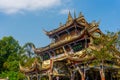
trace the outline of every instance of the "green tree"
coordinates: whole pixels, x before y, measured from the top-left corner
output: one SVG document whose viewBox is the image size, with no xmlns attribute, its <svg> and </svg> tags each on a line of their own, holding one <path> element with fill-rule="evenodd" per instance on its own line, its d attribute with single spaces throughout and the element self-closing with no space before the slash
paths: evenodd
<svg viewBox="0 0 120 80">
<path fill-rule="evenodd" d="M 35 48 L 34 44 L 30 42 L 26 43 L 25 44 L 22 48 L 24 52 L 20 54 L 21 60 L 22 61 L 20 61 L 22 65 L 28 66 L 31 65 L 31 64 L 36 56 L 33 50 L 33 48 Z"/>
<path fill-rule="evenodd" d="M 8 37 L 3 37 L 0 41 L 0 60 L 1 58 L 0 63 L 0 77 L 4 78 L 5 77 L 9 77 L 10 80 L 20 80 L 21 79 L 22 80 L 24 76 L 16 76 L 22 73 L 19 72 L 19 65 L 18 64 L 21 58 L 20 57 L 20 53 L 23 52 L 22 49 L 17 40 L 16 40 L 11 36 Z"/>
<path fill-rule="evenodd" d="M 16 72 L 14 71 L 8 71 L 6 72 L 2 72 L 0 75 L 0 77 L 4 78 L 8 77 L 9 79 L 10 80 L 24 80 L 25 78 L 25 76 L 21 73 L 17 71 Z"/>
<path fill-rule="evenodd" d="M 8 59 L 10 55 L 14 55 L 18 56 L 16 55 L 19 54 L 20 50 L 21 47 L 19 46 L 18 41 L 16 41 L 13 37 L 9 36 L 10 37 L 3 37 L 1 41 L 0 39 L 0 59 L 1 57 L 0 64 L 0 68 L 1 66 L 0 71 L 0 72 L 3 71 L 4 68 L 3 65 L 7 60 Z M 12 57 L 13 56 L 11 56 L 11 57 Z"/>
<path fill-rule="evenodd" d="M 107 59 L 108 61 L 113 59 L 114 57 L 115 59 L 114 54 L 112 48 L 116 43 L 117 39 L 117 35 L 112 33 L 112 34 L 103 35 L 102 34 L 100 38 L 95 38 L 93 42 L 95 46 L 100 47 L 97 49 L 93 49 L 92 51 L 96 59 L 95 61 L 99 64 L 100 68 L 100 70 L 101 80 L 105 80 L 104 67 L 104 63 Z"/>
<path fill-rule="evenodd" d="M 35 48 L 35 45 L 33 43 L 29 42 L 27 43 L 23 46 L 23 48 L 25 52 L 24 54 L 27 56 L 29 57 L 27 58 L 31 58 L 35 56 L 33 49 L 34 46 Z"/>
</svg>

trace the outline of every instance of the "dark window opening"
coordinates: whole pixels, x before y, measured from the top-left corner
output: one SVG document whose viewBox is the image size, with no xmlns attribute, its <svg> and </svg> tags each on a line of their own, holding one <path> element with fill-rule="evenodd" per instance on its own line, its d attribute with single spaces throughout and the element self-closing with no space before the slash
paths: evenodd
<svg viewBox="0 0 120 80">
<path fill-rule="evenodd" d="M 78 43 L 80 44 L 77 44 L 73 46 L 72 47 L 74 52 L 75 52 L 79 51 L 83 49 L 83 47 L 82 43 Z"/>
<path fill-rule="evenodd" d="M 43 60 L 47 60 L 51 58 L 50 57 L 48 53 L 45 53 L 41 56 L 43 56 Z"/>
<path fill-rule="evenodd" d="M 66 36 L 67 38 L 68 34 L 66 31 L 63 32 L 59 34 L 61 40 L 65 39 Z"/>
<path fill-rule="evenodd" d="M 71 50 L 69 46 L 67 45 L 64 47 L 67 52 L 70 52 Z"/>
<path fill-rule="evenodd" d="M 51 51 L 50 50 L 50 55 L 53 57 L 56 55 Z"/>
<path fill-rule="evenodd" d="M 75 27 L 73 27 L 68 30 L 70 33 L 70 35 L 74 35 L 76 31 L 75 32 Z"/>
</svg>

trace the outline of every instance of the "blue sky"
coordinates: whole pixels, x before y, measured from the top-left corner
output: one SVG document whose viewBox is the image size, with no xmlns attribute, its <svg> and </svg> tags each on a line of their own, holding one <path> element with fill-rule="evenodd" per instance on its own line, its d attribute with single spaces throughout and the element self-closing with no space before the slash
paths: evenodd
<svg viewBox="0 0 120 80">
<path fill-rule="evenodd" d="M 67 18 L 68 11 L 71 11 L 71 14 L 73 15 L 75 9 L 77 17 L 79 13 L 82 12 L 88 22 L 92 22 L 94 20 L 99 21 L 100 19 L 100 28 L 104 33 L 107 29 L 107 31 L 111 31 L 115 32 L 120 30 L 120 0 L 0 0 L 0 39 L 4 36 L 12 36 L 17 40 L 18 40 L 21 45 L 23 45 L 27 42 L 31 42 L 35 44 L 36 47 L 40 47 L 48 45 L 50 43 L 50 39 L 46 36 L 42 30 L 43 29 L 48 30 L 48 31 L 58 27 L 60 22 L 65 23 Z"/>
</svg>

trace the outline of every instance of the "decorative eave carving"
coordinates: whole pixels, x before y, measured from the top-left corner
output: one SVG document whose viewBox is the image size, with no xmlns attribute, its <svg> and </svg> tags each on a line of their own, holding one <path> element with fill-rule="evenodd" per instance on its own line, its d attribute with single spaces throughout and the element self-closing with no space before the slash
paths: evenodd
<svg viewBox="0 0 120 80">
<path fill-rule="evenodd" d="M 100 21 L 96 22 L 95 20 L 91 22 L 90 25 L 92 27 L 98 27 L 100 23 Z"/>
<path fill-rule="evenodd" d="M 68 27 L 73 24 L 75 22 L 79 25 L 84 25 L 86 30 L 83 30 L 81 34 L 82 35 L 77 36 L 80 38 L 80 36 L 84 35 L 86 33 L 84 33 L 87 29 L 87 33 L 91 35 L 94 31 L 99 30 L 97 31 L 101 32 L 98 27 L 99 23 L 100 22 L 93 23 L 98 26 L 96 27 L 91 27 L 91 24 L 90 26 L 91 22 L 89 25 L 87 22 L 84 18 L 85 17 L 81 14 L 83 13 L 80 13 L 79 17 L 73 20 L 72 21 L 72 18 L 70 13 L 70 11 L 68 16 L 70 20 L 71 18 L 72 22 L 71 24 L 70 22 L 70 25 L 66 26 L 68 24 L 64 25 L 63 25 L 57 29 L 54 30 L 49 32 L 45 31 L 47 33 L 49 34 L 47 35 L 51 35 L 56 33 L 61 30 L 66 29 L 64 28 Z M 64 40 L 54 43 L 52 43 L 45 47 L 39 48 L 34 49 L 34 50 L 36 54 L 40 54 L 45 51 L 56 47 L 62 45 L 60 44 L 64 44 L 72 40 L 75 40 L 74 39 L 74 35 L 71 39 L 71 40 Z M 75 20 L 75 21 L 74 22 L 74 20 Z M 75 35 L 75 37 L 76 37 L 76 36 Z"/>
<path fill-rule="evenodd" d="M 78 18 L 81 18 L 85 16 L 83 15 L 81 11 Z"/>
<path fill-rule="evenodd" d="M 60 31 L 65 29 L 71 25 L 73 24 L 73 20 L 72 22 L 62 25 L 60 23 L 60 26 L 58 28 L 51 31 L 44 31 L 46 35 L 50 36 Z"/>
<path fill-rule="evenodd" d="M 36 58 L 34 61 L 35 62 L 33 62 L 31 67 L 25 67 L 21 66 L 20 62 L 19 64 L 19 68 L 22 73 L 27 74 L 35 72 L 39 73 L 41 71 L 40 68 L 41 67 L 40 64 Z"/>
<path fill-rule="evenodd" d="M 80 24 L 84 26 L 87 26 L 88 24 L 83 15 L 81 11 L 78 18 L 76 18 L 76 21 Z"/>
<path fill-rule="evenodd" d="M 76 19 L 76 13 L 74 9 L 74 19 Z"/>
<path fill-rule="evenodd" d="M 43 32 L 47 35 L 49 35 L 49 32 L 44 29 L 43 28 Z"/>
<path fill-rule="evenodd" d="M 61 24 L 61 22 L 58 28 L 50 31 L 43 30 L 46 35 L 50 36 L 58 32 L 67 28 L 68 27 L 70 27 L 70 25 L 71 25 L 75 22 L 73 21 L 77 21 L 78 24 L 79 22 L 79 24 L 84 26 L 88 23 L 87 22 L 81 12 L 78 18 L 76 18 L 76 15 L 74 11 L 74 20 L 72 17 L 70 12 L 69 11 L 67 20 L 65 24 Z"/>
<path fill-rule="evenodd" d="M 81 34 L 71 37 L 69 37 L 69 41 L 67 38 L 64 40 L 54 43 L 42 48 L 37 48 L 36 47 L 35 52 L 38 54 L 45 51 L 50 49 L 53 48 L 54 48 L 63 44 L 65 44 L 74 40 L 80 38 L 85 34 L 86 30 L 83 30 L 81 33 Z"/>
<path fill-rule="evenodd" d="M 69 10 L 67 21 L 66 23 L 69 23 L 73 21 L 73 19 Z"/>
<path fill-rule="evenodd" d="M 88 27 L 88 30 L 92 30 L 94 28 L 99 26 L 100 21 L 96 22 L 97 21 L 94 21 L 88 24 L 88 23 L 85 19 L 81 11 L 78 18 L 77 19 L 74 11 L 74 15 L 75 19 L 73 19 L 70 12 L 69 11 L 68 18 L 66 24 L 62 25 L 61 22 L 58 28 L 51 31 L 47 31 L 43 29 L 44 33 L 49 36 L 50 36 L 62 30 L 63 30 L 71 25 L 75 22 L 76 22 L 80 25 L 87 27 Z"/>
</svg>

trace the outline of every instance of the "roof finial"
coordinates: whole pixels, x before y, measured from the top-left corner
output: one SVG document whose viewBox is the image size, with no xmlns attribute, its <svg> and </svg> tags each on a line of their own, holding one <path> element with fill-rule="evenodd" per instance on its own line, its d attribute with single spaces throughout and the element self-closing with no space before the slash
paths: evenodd
<svg viewBox="0 0 120 80">
<path fill-rule="evenodd" d="M 94 19 L 91 23 L 92 27 L 95 27 L 96 25 L 96 21 Z"/>
<path fill-rule="evenodd" d="M 76 19 L 76 13 L 74 9 L 74 19 Z"/>
<path fill-rule="evenodd" d="M 70 11 L 69 10 L 67 22 L 69 22 L 73 20 L 72 16 L 71 15 Z"/>
<path fill-rule="evenodd" d="M 94 27 L 98 27 L 100 23 L 100 19 L 97 23 L 94 19 L 91 23 L 92 26 Z"/>
<path fill-rule="evenodd" d="M 100 19 L 96 24 L 99 26 L 100 22 Z"/>
<path fill-rule="evenodd" d="M 84 17 L 82 13 L 83 12 L 80 12 L 79 17 Z"/>
<path fill-rule="evenodd" d="M 61 21 L 59 25 L 61 28 L 62 24 Z"/>
<path fill-rule="evenodd" d="M 43 31 L 46 35 L 48 32 L 48 30 L 47 32 L 44 28 Z"/>
</svg>

